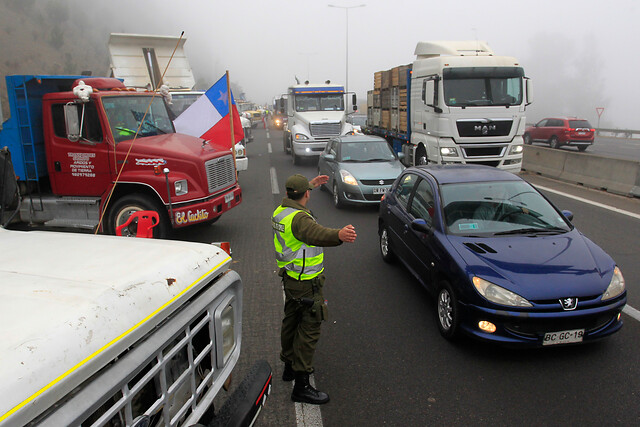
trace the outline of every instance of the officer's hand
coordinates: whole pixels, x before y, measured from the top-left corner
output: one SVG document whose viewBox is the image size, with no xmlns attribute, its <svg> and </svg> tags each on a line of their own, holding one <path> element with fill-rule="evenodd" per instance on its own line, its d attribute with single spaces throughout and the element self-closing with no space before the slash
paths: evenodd
<svg viewBox="0 0 640 427">
<path fill-rule="evenodd" d="M 310 179 L 310 184 L 316 188 L 328 182 L 329 177 L 326 175 L 319 175 L 311 180 Z"/>
<path fill-rule="evenodd" d="M 342 228 L 339 232 L 339 239 L 343 242 L 351 243 L 355 242 L 357 235 L 355 229 L 352 225 L 349 224 Z"/>
</svg>

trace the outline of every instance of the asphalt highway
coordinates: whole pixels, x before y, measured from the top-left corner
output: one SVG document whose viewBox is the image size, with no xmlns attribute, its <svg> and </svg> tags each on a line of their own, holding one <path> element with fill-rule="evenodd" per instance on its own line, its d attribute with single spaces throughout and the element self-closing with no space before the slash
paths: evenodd
<svg viewBox="0 0 640 427">
<path fill-rule="evenodd" d="M 505 349 L 465 339 L 453 344 L 441 338 L 435 323 L 435 302 L 402 266 L 384 264 L 378 250 L 377 207 L 334 208 L 329 193 L 313 190 L 309 205 L 321 224 L 336 228 L 353 223 L 359 236 L 356 242 L 325 250 L 326 283 L 325 292 L 331 319 L 325 323 L 316 355 L 314 380 L 318 388 L 330 394 L 331 402 L 318 408 L 290 402 L 291 383 L 281 382 L 282 364 L 279 360 L 279 332 L 284 298 L 275 265 L 270 224 L 271 214 L 282 198 L 285 179 L 293 173 L 301 173 L 312 179 L 317 173 L 317 164 L 312 161 L 297 167 L 282 149 L 282 131 L 255 129 L 255 140 L 248 145 L 249 168 L 238 177 L 243 191 L 243 202 L 213 225 L 192 227 L 175 233 L 171 238 L 204 242 L 231 241 L 233 268 L 241 275 L 244 285 L 244 305 L 242 353 L 234 384 L 239 384 L 242 374 L 258 359 L 268 360 L 274 371 L 273 389 L 257 425 L 264 426 L 322 425 L 327 426 L 533 425 L 537 426 L 568 425 L 640 425 L 640 367 L 637 343 L 640 339 L 640 321 L 626 311 L 623 317 L 625 324 L 620 332 L 595 344 L 531 350 Z M 616 259 L 623 273 L 629 294 L 628 305 L 640 310 L 640 266 L 637 261 L 640 250 L 640 199 L 631 199 L 525 174 L 524 178 L 538 186 L 559 208 L 573 211 L 574 225 Z"/>
</svg>

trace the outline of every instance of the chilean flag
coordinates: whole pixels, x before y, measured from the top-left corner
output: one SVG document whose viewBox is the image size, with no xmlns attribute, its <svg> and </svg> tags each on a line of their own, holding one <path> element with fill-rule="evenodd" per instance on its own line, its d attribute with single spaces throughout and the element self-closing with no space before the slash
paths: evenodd
<svg viewBox="0 0 640 427">
<path fill-rule="evenodd" d="M 231 147 L 230 140 L 231 136 L 228 100 L 228 87 L 225 74 L 218 81 L 180 115 L 174 121 L 176 132 L 195 136 L 210 141 L 216 145 L 227 148 Z M 233 95 L 231 95 L 233 115 L 234 139 L 234 144 L 242 140 L 244 136 L 242 125 Z"/>
</svg>

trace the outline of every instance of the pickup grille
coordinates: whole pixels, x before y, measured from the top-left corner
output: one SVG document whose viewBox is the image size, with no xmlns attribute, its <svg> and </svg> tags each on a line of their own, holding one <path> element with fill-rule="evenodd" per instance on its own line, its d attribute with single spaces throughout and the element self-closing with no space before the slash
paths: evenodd
<svg viewBox="0 0 640 427">
<path fill-rule="evenodd" d="M 513 122 L 512 120 L 495 120 L 491 121 L 481 120 L 461 120 L 456 122 L 458 133 L 460 137 L 485 137 L 506 136 L 510 134 Z"/>
<path fill-rule="evenodd" d="M 341 129 L 341 122 L 331 122 L 327 123 L 310 123 L 310 131 L 312 136 L 339 136 Z"/>
<path fill-rule="evenodd" d="M 232 155 L 228 155 L 210 160 L 205 163 L 205 167 L 208 184 L 208 188 L 210 195 L 234 184 L 236 180 L 235 178 L 236 174 Z"/>
</svg>

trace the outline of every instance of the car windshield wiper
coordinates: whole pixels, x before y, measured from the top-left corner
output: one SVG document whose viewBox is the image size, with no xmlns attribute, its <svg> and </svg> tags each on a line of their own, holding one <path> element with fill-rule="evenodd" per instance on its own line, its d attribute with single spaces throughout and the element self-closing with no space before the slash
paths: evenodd
<svg viewBox="0 0 640 427">
<path fill-rule="evenodd" d="M 372 158 L 374 159 L 369 159 L 365 161 L 367 162 L 384 162 L 392 160 L 393 159 L 385 158 Z"/>
<path fill-rule="evenodd" d="M 532 227 L 530 228 L 524 228 L 505 231 L 499 232 L 494 233 L 494 235 L 504 235 L 527 234 L 540 234 L 545 233 L 558 234 L 567 232 L 568 230 L 561 228 L 557 227 L 543 228 L 536 228 Z"/>
</svg>

